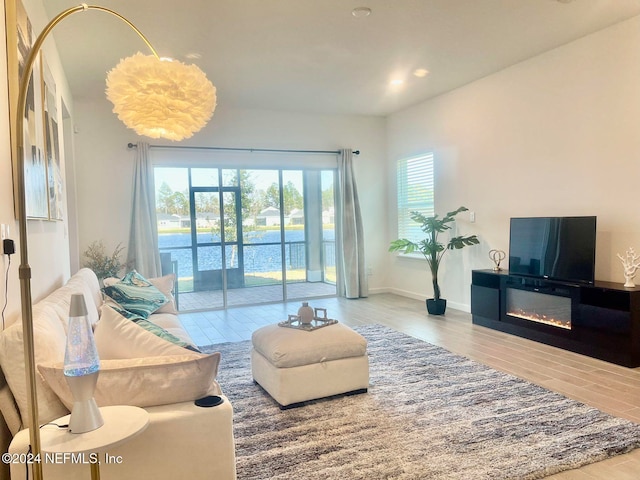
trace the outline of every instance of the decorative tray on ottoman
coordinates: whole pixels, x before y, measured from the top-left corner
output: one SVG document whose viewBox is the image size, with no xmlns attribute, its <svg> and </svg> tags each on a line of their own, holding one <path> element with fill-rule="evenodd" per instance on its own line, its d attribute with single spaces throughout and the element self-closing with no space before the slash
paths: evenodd
<svg viewBox="0 0 640 480">
<path fill-rule="evenodd" d="M 304 322 L 299 315 L 288 315 L 288 320 L 277 323 L 281 327 L 291 328 L 308 331 L 312 331 L 323 327 L 338 323 L 338 320 L 327 318 L 327 309 L 323 308 L 314 308 L 314 318 L 307 323 Z M 322 313 L 322 318 L 320 315 Z"/>
</svg>

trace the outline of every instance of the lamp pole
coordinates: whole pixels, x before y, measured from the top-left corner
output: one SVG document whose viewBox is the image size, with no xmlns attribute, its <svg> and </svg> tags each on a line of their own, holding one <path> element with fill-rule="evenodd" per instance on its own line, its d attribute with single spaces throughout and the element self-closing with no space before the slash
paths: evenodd
<svg viewBox="0 0 640 480">
<path fill-rule="evenodd" d="M 60 13 L 48 23 L 36 39 L 28 55 L 19 85 L 16 121 L 17 183 L 18 191 L 17 208 L 20 242 L 20 259 L 19 274 L 20 286 L 24 353 L 31 452 L 37 461 L 33 463 L 33 480 L 42 480 L 41 446 L 38 419 L 38 408 L 36 386 L 36 371 L 34 349 L 34 340 L 31 283 L 31 268 L 28 259 L 26 198 L 24 143 L 24 118 L 28 85 L 35 61 L 44 41 L 55 26 L 65 18 L 75 13 L 91 10 L 98 10 L 114 15 L 132 28 L 147 45 L 155 57 L 159 58 L 158 54 L 143 34 L 128 20 L 116 12 L 100 6 L 83 4 L 68 9 Z"/>
</svg>

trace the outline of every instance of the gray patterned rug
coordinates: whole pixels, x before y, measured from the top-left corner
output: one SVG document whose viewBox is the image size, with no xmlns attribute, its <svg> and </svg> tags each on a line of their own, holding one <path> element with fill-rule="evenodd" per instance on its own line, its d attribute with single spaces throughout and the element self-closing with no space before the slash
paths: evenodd
<svg viewBox="0 0 640 480">
<path fill-rule="evenodd" d="M 218 378 L 223 390 L 233 404 L 238 475 L 238 480 L 277 479 L 326 480 L 433 479 L 477 480 L 486 479 L 535 479 L 627 452 L 640 446 L 640 425 L 614 417 L 525 381 L 498 371 L 383 326 L 371 325 L 356 328 L 367 340 L 370 359 L 370 388 L 367 394 L 311 402 L 304 407 L 281 411 L 272 399 L 252 381 L 249 358 L 250 342 L 228 343 L 206 347 L 207 351 L 222 351 L 222 361 Z"/>
</svg>

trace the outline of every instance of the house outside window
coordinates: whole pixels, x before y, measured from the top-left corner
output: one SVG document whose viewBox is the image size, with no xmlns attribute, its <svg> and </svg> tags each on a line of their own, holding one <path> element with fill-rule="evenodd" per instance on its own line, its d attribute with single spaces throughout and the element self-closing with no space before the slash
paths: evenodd
<svg viewBox="0 0 640 480">
<path fill-rule="evenodd" d="M 397 193 L 398 215 L 398 238 L 405 238 L 415 242 L 422 240 L 425 236 L 417 223 L 412 220 L 410 215 L 412 211 L 418 211 L 424 215 L 429 216 L 434 215 L 434 157 L 432 152 L 421 155 L 399 160 L 397 166 Z"/>
</svg>

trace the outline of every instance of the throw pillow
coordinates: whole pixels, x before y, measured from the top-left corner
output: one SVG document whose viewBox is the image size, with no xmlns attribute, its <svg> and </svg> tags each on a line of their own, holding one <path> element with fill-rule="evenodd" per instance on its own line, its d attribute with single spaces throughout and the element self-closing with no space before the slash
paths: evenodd
<svg viewBox="0 0 640 480">
<path fill-rule="evenodd" d="M 200 350 L 193 344 L 183 341 L 177 336 L 156 324 L 146 319 L 140 319 L 134 321 L 136 325 L 164 340 L 173 344 L 177 345 L 193 352 L 200 353 Z"/>
<path fill-rule="evenodd" d="M 148 281 L 165 295 L 168 300 L 169 301 L 154 313 L 166 313 L 177 314 L 179 313 L 177 309 L 174 295 L 175 275 L 173 274 L 168 274 L 161 277 L 148 278 Z M 114 285 L 120 282 L 121 279 L 114 277 L 110 277 L 103 280 L 103 284 L 105 287 Z"/>
<path fill-rule="evenodd" d="M 11 390 L 12 395 L 19 410 L 23 427 L 29 425 L 29 397 L 25 374 L 24 351 L 24 338 L 21 320 L 3 330 L 0 336 L 0 362 L 2 371 Z M 34 353 L 36 363 L 40 363 L 52 361 L 63 361 L 67 337 L 62 323 L 55 308 L 46 301 L 41 301 L 33 306 Z M 38 423 L 45 423 L 69 413 L 53 391 L 40 376 L 36 374 L 36 389 L 38 405 Z"/>
<path fill-rule="evenodd" d="M 119 282 L 111 286 L 106 286 L 103 290 L 106 295 L 114 300 L 126 310 L 137 314 L 145 318 L 159 309 L 169 301 L 165 295 L 145 278 L 134 270 L 130 272 Z"/>
<path fill-rule="evenodd" d="M 95 327 L 94 336 L 99 356 L 102 360 L 172 355 L 182 355 L 186 353 L 185 349 L 198 352 L 197 348 L 181 340 L 164 329 L 144 319 L 134 316 L 130 319 L 117 310 L 115 306 L 107 304 L 103 306 L 100 320 Z"/>
<path fill-rule="evenodd" d="M 174 294 L 175 282 L 175 275 L 173 274 L 168 274 L 161 277 L 149 278 L 148 280 L 165 295 L 168 301 L 165 305 L 158 309 L 156 313 L 164 313 L 179 314 L 176 306 Z"/>
<path fill-rule="evenodd" d="M 105 296 L 104 302 L 100 309 L 100 318 L 103 312 L 106 307 L 109 307 L 114 310 L 125 318 L 129 320 L 136 321 L 140 319 L 145 319 L 145 317 L 139 314 L 128 311 L 125 309 L 113 299 L 107 296 Z M 94 330 L 95 332 L 95 325 Z"/>
<path fill-rule="evenodd" d="M 128 359 L 102 360 L 94 397 L 99 406 L 126 405 L 145 407 L 192 401 L 207 395 L 220 394 L 220 390 L 215 381 L 217 374 L 220 357 L 219 352 L 207 355 L 195 354 Z M 63 362 L 38 364 L 37 368 L 46 382 L 70 411 L 73 405 L 73 398 L 63 372 Z"/>
</svg>

